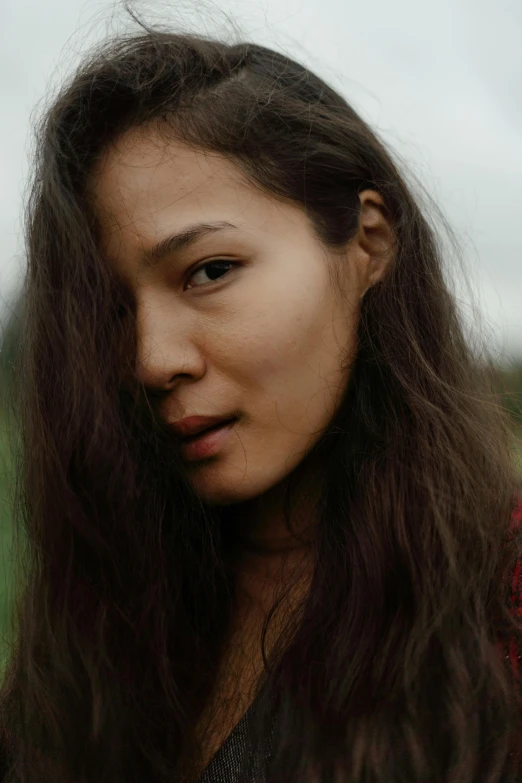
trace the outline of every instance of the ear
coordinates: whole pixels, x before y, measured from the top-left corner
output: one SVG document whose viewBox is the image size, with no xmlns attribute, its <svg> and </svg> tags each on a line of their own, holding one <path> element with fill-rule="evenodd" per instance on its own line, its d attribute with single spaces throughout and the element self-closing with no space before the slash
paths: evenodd
<svg viewBox="0 0 522 783">
<path fill-rule="evenodd" d="M 361 192 L 359 196 L 361 207 L 359 215 L 359 223 L 358 232 L 353 241 L 357 246 L 358 267 L 358 274 L 360 286 L 360 298 L 362 299 L 367 290 L 386 276 L 395 257 L 397 244 L 396 240 L 383 199 L 377 191 L 368 189 Z"/>
</svg>

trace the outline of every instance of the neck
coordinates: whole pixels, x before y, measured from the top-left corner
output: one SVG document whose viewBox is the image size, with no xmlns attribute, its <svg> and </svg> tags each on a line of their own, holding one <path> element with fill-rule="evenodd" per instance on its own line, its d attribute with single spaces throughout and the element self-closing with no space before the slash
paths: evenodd
<svg viewBox="0 0 522 783">
<path fill-rule="evenodd" d="M 285 518 L 285 509 L 284 504 L 288 487 L 288 480 L 278 484 L 259 496 L 232 507 L 230 517 L 234 536 L 241 549 L 249 553 L 269 559 L 273 556 L 283 555 L 295 550 L 302 550 L 310 545 L 316 523 L 316 504 L 318 492 L 318 484 L 300 484 L 307 489 L 300 489 L 294 485 L 289 506 L 288 518 Z"/>
<path fill-rule="evenodd" d="M 316 509 L 320 486 L 317 472 L 310 467 L 301 473 L 299 483 L 294 480 L 288 523 L 285 519 L 284 499 L 288 488 L 288 481 L 282 482 L 262 495 L 233 507 L 230 519 L 235 546 L 235 563 L 240 591 L 257 601 L 270 601 L 274 591 L 294 580 L 307 582 L 311 578 L 313 558 L 313 541 L 317 520 Z"/>
</svg>

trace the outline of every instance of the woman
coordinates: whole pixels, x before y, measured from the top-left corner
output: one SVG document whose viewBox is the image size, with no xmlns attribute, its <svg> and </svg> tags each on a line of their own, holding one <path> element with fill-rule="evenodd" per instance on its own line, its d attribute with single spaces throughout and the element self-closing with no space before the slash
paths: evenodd
<svg viewBox="0 0 522 783">
<path fill-rule="evenodd" d="M 493 398 L 485 362 L 468 344 L 444 271 L 439 240 L 382 143 L 342 97 L 298 63 L 261 46 L 150 31 L 110 42 L 91 54 L 56 98 L 40 128 L 34 183 L 28 207 L 28 266 L 20 384 L 23 455 L 18 508 L 30 546 L 18 579 L 17 640 L 1 695 L 5 746 L 14 780 L 94 783 L 144 781 L 303 781 L 492 783 L 517 779 L 520 696 L 515 668 L 522 631 L 509 598 L 520 555 L 520 479 L 511 461 L 509 422 Z"/>
</svg>

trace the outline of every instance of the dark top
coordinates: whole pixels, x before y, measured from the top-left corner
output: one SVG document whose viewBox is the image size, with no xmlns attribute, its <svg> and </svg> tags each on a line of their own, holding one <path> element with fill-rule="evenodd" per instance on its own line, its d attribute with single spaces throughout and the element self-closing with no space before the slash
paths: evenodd
<svg viewBox="0 0 522 783">
<path fill-rule="evenodd" d="M 255 700 L 212 758 L 199 779 L 198 783 L 237 783 L 241 769 L 247 750 L 247 731 L 258 700 Z M 517 563 L 513 577 L 511 587 L 510 603 L 513 612 L 518 618 L 522 618 L 522 554 Z M 499 645 L 505 656 L 510 659 L 516 678 L 520 677 L 520 663 L 522 659 L 522 649 L 518 649 L 513 638 L 501 640 Z M 248 780 L 252 783 L 263 783 L 258 762 L 253 758 L 249 763 L 249 775 Z M 268 760 L 271 754 L 275 725 L 275 715 L 268 738 L 263 745 L 263 759 Z M 19 783 L 15 774 L 6 779 L 6 768 L 0 747 L 0 782 L 5 783 Z M 518 528 L 522 523 L 522 500 L 515 509 L 512 518 L 511 529 Z M 4 737 L 0 737 L 9 746 L 9 741 Z"/>
<path fill-rule="evenodd" d="M 236 783 L 239 778 L 241 764 L 245 757 L 247 731 L 256 702 L 255 701 L 232 731 L 205 769 L 198 783 Z M 511 588 L 510 601 L 513 611 L 518 617 L 522 619 L 522 555 L 516 565 Z M 522 658 L 522 650 L 516 649 L 513 639 L 508 639 L 506 643 L 502 642 L 499 645 L 511 662 L 516 676 L 519 675 L 520 662 Z M 514 509 L 511 524 L 511 530 L 515 529 L 522 524 L 522 501 Z M 257 764 L 253 760 L 248 779 L 252 783 L 262 783 L 262 777 Z M 265 758 L 269 758 L 271 752 L 274 726 L 267 741 Z"/>
<path fill-rule="evenodd" d="M 256 699 L 212 758 L 199 779 L 198 783 L 236 783 L 239 779 L 242 764 L 245 760 L 245 755 L 247 751 L 247 732 L 256 703 Z M 262 775 L 258 761 L 251 759 L 249 769 L 249 779 L 252 783 L 260 781 Z M 268 758 L 271 751 L 274 725 L 264 748 L 264 759 Z"/>
</svg>

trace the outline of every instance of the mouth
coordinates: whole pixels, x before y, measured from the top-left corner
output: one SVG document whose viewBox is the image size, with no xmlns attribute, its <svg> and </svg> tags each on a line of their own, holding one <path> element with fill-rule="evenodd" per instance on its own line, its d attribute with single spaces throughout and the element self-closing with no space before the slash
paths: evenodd
<svg viewBox="0 0 522 783">
<path fill-rule="evenodd" d="M 206 428 L 201 430 L 197 433 L 193 435 L 182 438 L 182 443 L 189 443 L 195 441 L 199 438 L 210 433 L 215 430 L 217 430 L 224 426 L 237 420 L 237 417 L 233 417 L 228 419 L 224 419 Z"/>
<path fill-rule="evenodd" d="M 185 437 L 181 442 L 181 454 L 183 458 L 189 462 L 194 462 L 198 463 L 211 457 L 217 457 L 227 445 L 230 434 L 238 420 L 236 417 L 218 422 L 194 435 Z"/>
</svg>

